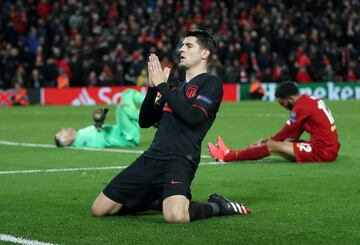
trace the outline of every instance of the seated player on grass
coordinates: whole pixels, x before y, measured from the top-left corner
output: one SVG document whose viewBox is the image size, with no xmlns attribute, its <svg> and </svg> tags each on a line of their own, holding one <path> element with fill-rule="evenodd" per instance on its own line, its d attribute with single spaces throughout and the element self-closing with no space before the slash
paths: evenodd
<svg viewBox="0 0 360 245">
<path fill-rule="evenodd" d="M 55 144 L 59 147 L 69 146 L 83 148 L 97 148 L 120 147 L 130 147 L 137 146 L 140 142 L 140 128 L 138 123 L 139 115 L 139 110 L 137 106 L 141 104 L 145 98 L 145 94 L 144 94 L 132 89 L 128 89 L 123 92 L 121 102 L 116 107 L 116 125 L 103 125 L 108 109 L 96 109 L 93 114 L 94 124 L 90 126 L 80 129 L 77 131 L 72 128 L 64 128 L 55 135 Z"/>
<path fill-rule="evenodd" d="M 219 135 L 216 146 L 208 142 L 208 149 L 211 156 L 215 159 L 227 162 L 232 161 L 255 160 L 263 158 L 273 154 L 279 155 L 285 158 L 299 163 L 304 162 L 329 162 L 334 161 L 337 157 L 340 145 L 334 119 L 330 111 L 322 100 L 315 97 L 304 94 L 301 95 L 295 83 L 291 82 L 284 82 L 278 86 L 275 96 L 281 106 L 291 111 L 289 118 L 283 128 L 275 135 L 269 138 L 260 140 L 247 148 L 240 150 L 234 150 L 226 146 Z M 299 139 L 304 130 L 310 134 L 310 140 L 305 142 Z"/>
</svg>

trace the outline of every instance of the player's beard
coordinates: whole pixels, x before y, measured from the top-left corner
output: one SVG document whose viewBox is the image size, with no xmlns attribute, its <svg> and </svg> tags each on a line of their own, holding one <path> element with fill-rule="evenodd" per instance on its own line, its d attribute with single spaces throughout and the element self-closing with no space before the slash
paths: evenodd
<svg viewBox="0 0 360 245">
<path fill-rule="evenodd" d="M 292 103 L 288 103 L 287 108 L 287 109 L 291 111 L 293 107 L 293 104 Z"/>
<path fill-rule="evenodd" d="M 189 64 L 185 63 L 179 63 L 179 68 L 185 70 L 186 70 L 191 66 Z"/>
<path fill-rule="evenodd" d="M 181 69 L 185 69 L 185 64 L 179 64 L 179 68 Z"/>
</svg>

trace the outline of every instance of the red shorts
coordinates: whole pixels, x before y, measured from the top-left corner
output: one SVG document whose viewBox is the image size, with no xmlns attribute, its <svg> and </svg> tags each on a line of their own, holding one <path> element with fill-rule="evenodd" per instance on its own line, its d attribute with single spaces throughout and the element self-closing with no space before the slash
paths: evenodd
<svg viewBox="0 0 360 245">
<path fill-rule="evenodd" d="M 294 152 L 296 156 L 296 162 L 300 163 L 305 162 L 330 162 L 334 161 L 337 157 L 337 156 L 340 146 L 339 144 L 335 144 L 334 146 L 323 148 L 318 147 L 314 143 L 310 142 L 294 142 L 293 145 Z"/>
</svg>

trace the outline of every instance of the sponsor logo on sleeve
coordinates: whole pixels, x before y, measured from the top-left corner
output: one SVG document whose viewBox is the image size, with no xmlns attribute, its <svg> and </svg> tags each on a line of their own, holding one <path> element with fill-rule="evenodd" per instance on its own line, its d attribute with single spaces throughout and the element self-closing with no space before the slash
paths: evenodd
<svg viewBox="0 0 360 245">
<path fill-rule="evenodd" d="M 196 97 L 196 99 L 204 102 L 211 105 L 212 104 L 212 100 L 209 98 L 205 96 L 199 95 Z"/>
<path fill-rule="evenodd" d="M 296 112 L 291 112 L 289 119 L 289 122 L 292 123 L 296 123 Z"/>
</svg>

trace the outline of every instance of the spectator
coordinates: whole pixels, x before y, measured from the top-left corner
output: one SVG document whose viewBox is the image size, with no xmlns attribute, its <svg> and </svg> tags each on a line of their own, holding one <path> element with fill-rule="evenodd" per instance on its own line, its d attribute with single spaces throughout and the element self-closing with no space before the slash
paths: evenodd
<svg viewBox="0 0 360 245">
<path fill-rule="evenodd" d="M 41 86 L 55 87 L 57 74 L 53 64 L 63 68 L 70 80 L 70 86 L 80 86 L 88 84 L 90 72 L 102 73 L 105 66 L 108 74 L 113 74 L 111 79 L 103 82 L 117 85 L 136 84 L 136 79 L 146 64 L 143 57 L 148 57 L 150 52 L 158 53 L 164 64 L 177 64 L 177 57 L 171 53 L 179 44 L 182 35 L 188 28 L 196 27 L 210 30 L 218 41 L 218 53 L 209 68 L 209 72 L 224 77 L 226 81 L 234 82 L 231 73 L 244 68 L 241 72 L 251 79 L 258 78 L 263 82 L 272 81 L 297 80 L 298 73 L 304 77 L 302 68 L 306 66 L 305 80 L 318 81 L 327 76 L 334 77 L 333 81 L 359 81 L 360 29 L 360 2 L 356 1 L 319 0 L 314 8 L 312 1 L 265 1 L 213 1 L 209 0 L 179 1 L 117 1 L 111 2 L 100 0 L 90 1 L 87 5 L 80 1 L 62 1 L 34 0 L 32 1 L 5 1 L 2 13 L 0 35 L 0 76 L 3 82 L 2 88 L 10 88 L 17 67 L 21 64 L 25 67 L 25 77 L 31 77 L 31 71 L 36 67 L 44 80 Z M 175 65 L 172 76 L 177 79 L 181 79 Z M 27 87 L 36 87 L 35 81 L 30 78 L 31 84 L 23 84 Z M 333 74 L 328 74 L 331 65 Z"/>
<path fill-rule="evenodd" d="M 101 86 L 111 86 L 113 82 L 114 77 L 113 72 L 109 65 L 107 64 L 105 64 L 102 69 L 102 71 L 99 77 L 99 81 Z"/>
<path fill-rule="evenodd" d="M 356 67 L 354 62 L 351 62 L 348 68 L 347 73 L 347 80 L 351 82 L 353 82 L 357 81 Z"/>
<path fill-rule="evenodd" d="M 240 67 L 239 81 L 241 84 L 248 83 L 249 83 L 249 77 L 247 72 L 244 66 L 242 64 Z"/>
<path fill-rule="evenodd" d="M 44 86 L 47 87 L 55 87 L 56 81 L 58 74 L 58 67 L 55 63 L 55 60 L 51 57 L 47 59 L 46 63 L 43 67 L 42 70 L 42 74 L 44 78 Z"/>
<path fill-rule="evenodd" d="M 89 75 L 87 84 L 86 85 L 91 87 L 98 86 L 99 83 L 98 80 L 97 76 L 95 71 L 91 71 Z"/>
<path fill-rule="evenodd" d="M 334 72 L 332 67 L 330 63 L 326 64 L 325 68 L 322 73 L 321 77 L 321 81 L 327 82 L 328 81 L 334 81 L 335 79 L 335 72 Z"/>
<path fill-rule="evenodd" d="M 240 78 L 239 79 L 240 73 L 240 69 L 239 64 L 237 60 L 233 60 L 233 64 L 228 63 L 224 66 L 226 66 L 225 73 L 223 77 L 223 81 L 227 83 L 233 83 L 238 82 Z M 230 59 L 229 62 L 231 61 Z"/>
<path fill-rule="evenodd" d="M 139 76 L 138 75 L 136 85 L 138 86 L 142 86 L 146 85 L 147 81 L 148 74 L 146 69 L 142 69 Z"/>
<path fill-rule="evenodd" d="M 69 78 L 63 68 L 59 68 L 59 73 L 57 77 L 57 88 L 66 88 L 70 86 L 70 83 Z"/>
<path fill-rule="evenodd" d="M 38 69 L 36 68 L 34 69 L 33 69 L 31 73 L 31 76 L 30 81 L 32 85 L 33 83 L 34 88 L 40 88 L 42 85 L 43 84 L 42 79 L 40 75 L 40 73 Z"/>
<path fill-rule="evenodd" d="M 29 105 L 29 100 L 26 89 L 24 89 L 20 83 L 15 83 L 14 87 L 16 92 L 15 91 L 15 95 L 11 98 L 11 100 L 14 106 L 15 105 L 25 106 Z"/>
<path fill-rule="evenodd" d="M 19 64 L 18 67 L 17 67 L 14 75 L 12 81 L 13 84 L 17 85 L 24 86 L 25 84 L 26 79 L 25 74 L 24 66 L 21 64 Z M 15 86 L 17 87 L 19 86 Z"/>
<path fill-rule="evenodd" d="M 136 85 L 137 81 L 137 76 L 135 72 L 134 68 L 131 68 L 127 74 L 126 72 L 124 79 L 125 77 L 125 85 Z"/>
<path fill-rule="evenodd" d="M 300 83 L 308 83 L 312 81 L 312 80 L 306 68 L 307 67 L 301 67 L 297 73 L 296 76 L 296 81 Z"/>
</svg>

